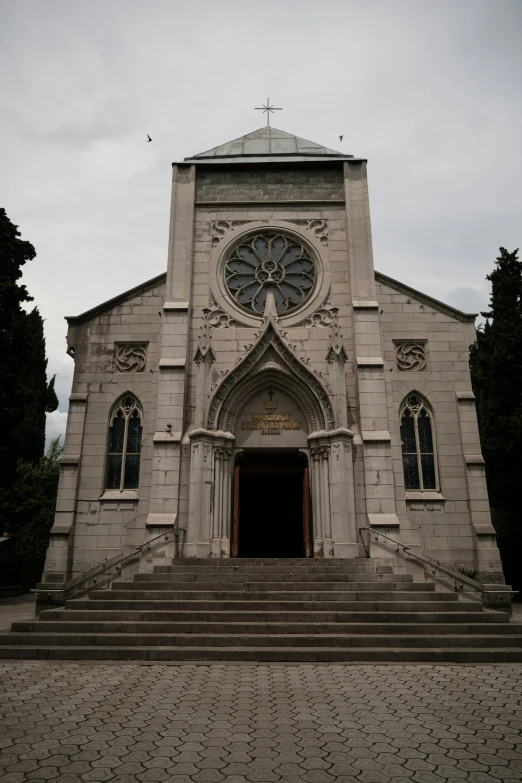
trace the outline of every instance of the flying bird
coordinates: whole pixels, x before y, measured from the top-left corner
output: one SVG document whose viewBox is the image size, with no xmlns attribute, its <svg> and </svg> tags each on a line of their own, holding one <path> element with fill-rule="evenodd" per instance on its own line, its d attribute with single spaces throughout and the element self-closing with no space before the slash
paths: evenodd
<svg viewBox="0 0 522 783">
<path fill-rule="evenodd" d="M 152 141 L 152 137 L 151 139 L 150 135 L 147 134 L 147 143 Z"/>
<path fill-rule="evenodd" d="M 342 141 L 343 139 L 343 135 L 339 136 L 339 141 Z"/>
</svg>

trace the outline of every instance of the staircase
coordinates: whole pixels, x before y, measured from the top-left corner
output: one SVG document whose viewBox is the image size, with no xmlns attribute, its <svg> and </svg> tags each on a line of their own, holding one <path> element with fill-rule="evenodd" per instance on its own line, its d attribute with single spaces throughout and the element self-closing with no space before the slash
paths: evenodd
<svg viewBox="0 0 522 783">
<path fill-rule="evenodd" d="M 137 574 L 132 581 L 115 582 L 110 590 L 92 589 L 87 597 L 68 600 L 64 608 L 45 610 L 37 620 L 13 623 L 11 633 L 0 635 L 0 658 L 37 659 L 182 661 L 391 662 L 522 662 L 522 627 L 510 623 L 507 613 L 484 610 L 479 602 L 459 599 L 456 593 L 435 591 L 433 583 L 414 582 L 412 575 L 394 574 L 392 566 L 376 566 L 371 560 L 239 559 L 230 560 L 178 559 L 169 566 L 156 566 L 152 574 Z"/>
</svg>

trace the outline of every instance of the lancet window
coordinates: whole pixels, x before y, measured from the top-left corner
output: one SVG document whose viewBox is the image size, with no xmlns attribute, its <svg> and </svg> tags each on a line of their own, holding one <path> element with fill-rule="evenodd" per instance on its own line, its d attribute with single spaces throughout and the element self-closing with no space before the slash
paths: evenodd
<svg viewBox="0 0 522 783">
<path fill-rule="evenodd" d="M 436 447 L 434 435 L 434 425 L 433 414 L 426 401 L 418 393 L 412 393 L 406 399 L 401 407 L 400 418 L 400 429 L 405 487 L 406 490 L 438 490 L 439 486 Z"/>
<path fill-rule="evenodd" d="M 130 394 L 126 394 L 117 402 L 112 411 L 109 426 L 109 434 L 106 488 L 111 489 L 117 489 L 121 490 L 138 488 L 139 482 L 142 436 L 142 420 L 143 414 L 141 406 L 137 398 Z"/>
</svg>

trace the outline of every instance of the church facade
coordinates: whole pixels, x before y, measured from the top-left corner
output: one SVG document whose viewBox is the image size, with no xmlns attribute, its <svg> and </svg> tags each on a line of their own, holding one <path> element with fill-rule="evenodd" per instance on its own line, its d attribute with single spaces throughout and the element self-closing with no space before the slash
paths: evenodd
<svg viewBox="0 0 522 783">
<path fill-rule="evenodd" d="M 56 512 L 43 581 L 60 583 L 175 527 L 182 557 L 215 558 L 246 557 L 394 558 L 394 546 L 382 539 L 368 547 L 368 526 L 444 563 L 463 564 L 503 577 L 491 519 L 468 364 L 469 347 L 475 340 L 474 318 L 373 270 L 366 162 L 267 126 L 243 137 L 173 165 L 168 267 L 165 273 L 81 315 L 68 318 L 68 349 L 75 367 Z M 155 563 L 173 555 L 170 544 L 155 550 Z"/>
</svg>

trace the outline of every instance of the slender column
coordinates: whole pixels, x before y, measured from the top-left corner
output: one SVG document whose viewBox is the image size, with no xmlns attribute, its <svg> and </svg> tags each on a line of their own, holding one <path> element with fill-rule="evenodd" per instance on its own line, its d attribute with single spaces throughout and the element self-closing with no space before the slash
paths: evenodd
<svg viewBox="0 0 522 783">
<path fill-rule="evenodd" d="M 220 540 L 221 536 L 220 532 L 222 508 L 222 497 L 223 483 L 222 479 L 223 461 L 223 450 L 219 447 L 215 449 L 214 464 L 213 504 L 212 510 L 213 514 L 212 527 L 211 557 L 220 557 L 221 544 Z"/>
<path fill-rule="evenodd" d="M 222 478 L 223 485 L 222 498 L 222 505 L 220 525 L 221 549 L 221 557 L 230 557 L 230 537 L 231 509 L 231 483 L 232 479 L 231 470 L 232 447 L 230 441 L 223 449 Z"/>
<path fill-rule="evenodd" d="M 323 541 L 324 537 L 323 530 L 323 521 L 321 503 L 321 489 L 320 474 L 321 460 L 319 447 L 311 444 L 311 468 L 312 490 L 313 525 L 314 529 L 314 556 L 319 557 L 323 555 Z"/>
<path fill-rule="evenodd" d="M 333 557 L 332 527 L 331 522 L 330 489 L 329 482 L 329 466 L 330 450 L 329 446 L 323 445 L 321 449 L 321 490 L 324 525 L 324 557 Z"/>
</svg>

